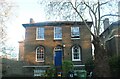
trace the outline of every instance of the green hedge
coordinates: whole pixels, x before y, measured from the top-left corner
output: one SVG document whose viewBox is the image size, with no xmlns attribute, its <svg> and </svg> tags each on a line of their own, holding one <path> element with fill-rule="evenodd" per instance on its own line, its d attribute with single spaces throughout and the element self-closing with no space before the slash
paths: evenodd
<svg viewBox="0 0 120 79">
<path fill-rule="evenodd" d="M 114 56 L 110 58 L 109 62 L 111 73 L 113 77 L 119 77 L 120 75 L 120 56 Z"/>
</svg>

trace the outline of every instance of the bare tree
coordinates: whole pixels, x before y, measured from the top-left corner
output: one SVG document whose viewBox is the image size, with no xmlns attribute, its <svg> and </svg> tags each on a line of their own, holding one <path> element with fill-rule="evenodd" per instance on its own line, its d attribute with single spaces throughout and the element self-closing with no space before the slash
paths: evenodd
<svg viewBox="0 0 120 79">
<path fill-rule="evenodd" d="M 4 0 L 0 0 L 0 52 L 4 52 L 5 46 L 6 48 L 5 44 L 7 40 L 7 33 L 6 28 L 7 30 L 7 24 L 6 26 L 7 23 L 10 19 L 13 12 L 12 11 L 13 7 L 16 7 L 12 5 L 15 5 L 11 2 Z"/>
<path fill-rule="evenodd" d="M 103 41 L 101 40 L 100 35 L 101 22 L 102 18 L 104 18 L 106 16 L 120 16 L 116 14 L 110 14 L 112 13 L 106 14 L 103 15 L 101 11 L 101 7 L 107 4 L 109 4 L 110 1 L 102 2 L 101 2 L 98 0 L 97 3 L 92 4 L 92 8 L 89 4 L 91 3 L 83 1 L 82 0 L 83 5 L 85 5 L 89 10 L 89 14 L 93 23 L 94 33 L 91 31 L 86 22 L 77 9 L 78 8 L 74 6 L 72 2 L 70 2 L 70 3 L 74 9 L 80 17 L 85 24 L 88 29 L 90 32 L 93 38 L 92 42 L 94 46 L 95 50 L 94 51 L 95 56 L 94 65 L 95 63 L 94 76 L 97 77 L 108 77 L 112 76 L 110 74 L 110 69 L 108 61 L 108 54 L 106 50 L 103 45 Z"/>
<path fill-rule="evenodd" d="M 40 7 L 44 8 L 45 13 L 46 15 L 46 19 L 49 20 L 61 20 L 59 21 L 63 20 L 72 21 L 81 20 L 78 16 L 78 15 L 72 7 L 72 5 L 68 3 L 70 2 L 67 0 L 56 0 L 58 1 L 54 0 L 43 0 L 45 1 L 42 0 L 37 1 L 39 2 L 39 4 L 43 5 Z M 83 17 L 84 15 L 84 13 L 83 15 L 84 11 L 83 9 L 87 8 L 83 5 L 79 5 L 78 8 L 79 6 L 79 10 L 78 10 Z M 79 2 L 76 2 L 77 5 Z"/>
<path fill-rule="evenodd" d="M 59 2 L 52 4 L 51 0 L 48 4 L 44 5 L 46 6 L 45 9 L 46 10 L 48 11 L 46 13 L 50 15 L 51 18 L 52 16 L 51 17 L 52 13 L 55 17 L 55 15 L 58 16 L 58 14 L 56 12 L 61 12 L 62 9 L 64 12 L 65 13 L 59 13 L 63 15 L 63 17 L 69 17 L 65 20 L 74 20 L 73 17 L 77 17 L 77 20 L 82 20 L 85 24 L 85 25 L 91 34 L 93 38 L 92 43 L 93 44 L 95 49 L 94 50 L 95 58 L 94 62 L 95 66 L 93 73 L 94 71 L 94 76 L 97 77 L 108 77 L 112 76 L 110 74 L 110 70 L 108 60 L 108 54 L 106 50 L 103 45 L 103 42 L 100 37 L 101 29 L 102 28 L 101 25 L 103 18 L 105 18 L 107 16 L 120 16 L 116 14 L 118 13 L 115 13 L 115 10 L 112 14 L 111 10 L 113 9 L 113 5 L 112 5 L 113 3 L 109 0 L 109 1 L 104 0 L 100 1 L 98 0 L 97 2 L 93 2 L 93 0 L 87 1 L 83 0 L 79 1 L 81 0 L 70 0 L 72 1 L 67 0 L 66 2 L 60 0 Z M 85 15 L 87 15 L 87 17 L 90 17 L 90 19 L 93 23 L 93 30 L 91 30 L 91 29 L 87 24 L 85 20 L 86 20 Z M 72 13 L 70 12 L 72 11 L 74 10 L 75 13 Z M 108 11 L 106 12 L 104 11 L 109 9 L 109 13 Z M 71 13 L 71 14 L 66 15 L 68 14 L 66 13 Z M 108 7 L 107 8 L 108 9 L 106 9 L 104 8 Z M 87 14 L 86 13 L 85 11 L 87 11 Z M 115 8 L 115 3 L 114 6 Z M 68 6 L 63 6 L 66 5 Z M 110 7 L 112 8 L 108 8 L 109 7 Z M 46 1 L 45 3 L 47 3 Z M 54 10 L 55 12 L 54 14 Z M 61 4 L 63 5 L 60 5 Z M 55 7 L 55 10 L 54 9 Z"/>
</svg>

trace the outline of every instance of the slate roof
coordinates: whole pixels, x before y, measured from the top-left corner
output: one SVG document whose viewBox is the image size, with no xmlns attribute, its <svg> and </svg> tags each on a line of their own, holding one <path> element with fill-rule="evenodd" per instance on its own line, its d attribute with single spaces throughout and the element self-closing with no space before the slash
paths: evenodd
<svg viewBox="0 0 120 79">
<path fill-rule="evenodd" d="M 103 31 L 100 36 L 104 34 L 106 31 L 106 30 L 110 29 L 109 30 L 111 29 L 120 27 L 120 20 L 115 22 L 114 22 Z"/>
<path fill-rule="evenodd" d="M 47 22 L 42 22 L 32 23 L 22 24 L 26 29 L 26 27 L 37 26 L 54 26 L 67 25 L 73 25 L 77 24 L 82 25 L 84 24 L 84 22 L 76 21 L 49 21 Z M 86 23 L 92 25 L 92 22 L 88 22 Z"/>
</svg>

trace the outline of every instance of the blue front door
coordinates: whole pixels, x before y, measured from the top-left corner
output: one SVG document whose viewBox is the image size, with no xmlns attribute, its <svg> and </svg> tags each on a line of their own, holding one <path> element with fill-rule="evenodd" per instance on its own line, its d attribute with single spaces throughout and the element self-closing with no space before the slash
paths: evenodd
<svg viewBox="0 0 120 79">
<path fill-rule="evenodd" d="M 62 66 L 62 51 L 61 50 L 59 51 L 55 51 L 54 60 L 55 67 L 56 66 Z"/>
</svg>

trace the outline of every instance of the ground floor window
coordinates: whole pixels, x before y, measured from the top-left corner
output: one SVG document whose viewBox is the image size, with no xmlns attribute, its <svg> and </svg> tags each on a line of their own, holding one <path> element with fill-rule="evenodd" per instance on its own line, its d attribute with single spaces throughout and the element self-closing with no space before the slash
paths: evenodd
<svg viewBox="0 0 120 79">
<path fill-rule="evenodd" d="M 72 47 L 72 61 L 81 61 L 81 51 L 79 46 L 77 45 L 76 45 Z"/>
<path fill-rule="evenodd" d="M 42 46 L 40 46 L 36 48 L 36 62 L 44 62 L 44 54 L 45 50 L 44 52 L 44 47 Z"/>
<path fill-rule="evenodd" d="M 35 77 L 39 76 L 43 76 L 45 72 L 45 70 L 35 69 L 34 71 L 34 75 Z"/>
</svg>

